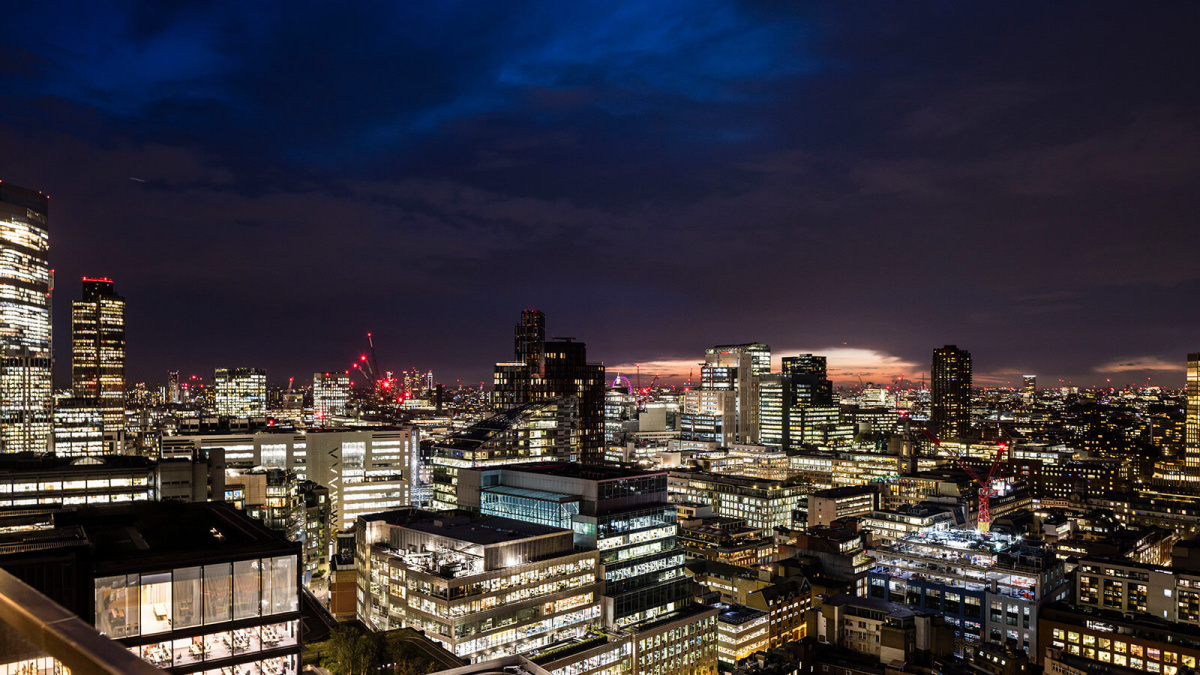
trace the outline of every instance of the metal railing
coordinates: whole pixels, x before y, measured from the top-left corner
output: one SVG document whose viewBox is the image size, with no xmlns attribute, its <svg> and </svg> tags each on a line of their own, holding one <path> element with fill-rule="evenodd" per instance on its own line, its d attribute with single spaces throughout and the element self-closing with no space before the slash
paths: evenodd
<svg viewBox="0 0 1200 675">
<path fill-rule="evenodd" d="M 53 658 L 68 668 L 75 675 L 161 675 L 165 672 L 138 658 L 124 646 L 100 634 L 89 624 L 4 570 L 0 570 L 0 662 L 22 663 L 27 660 Z"/>
</svg>

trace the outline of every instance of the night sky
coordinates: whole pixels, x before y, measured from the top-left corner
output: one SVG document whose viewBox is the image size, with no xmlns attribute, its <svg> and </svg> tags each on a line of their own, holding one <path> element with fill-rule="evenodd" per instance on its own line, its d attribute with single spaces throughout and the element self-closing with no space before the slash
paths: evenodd
<svg viewBox="0 0 1200 675">
<path fill-rule="evenodd" d="M 491 363 L 511 358 L 512 326 L 526 306 L 546 311 L 549 334 L 586 340 L 590 357 L 614 370 L 685 374 L 713 343 L 764 341 L 778 353 L 825 352 L 838 380 L 920 378 L 937 346 L 954 343 L 973 352 L 977 383 L 1016 382 L 1028 371 L 1041 383 L 1182 385 L 1186 352 L 1200 350 L 1200 2 L 565 2 L 59 2 L 13 1 L 0 18 L 0 179 L 49 193 L 59 380 L 69 379 L 69 302 L 80 297 L 80 276 L 111 276 L 127 301 L 128 380 L 161 385 L 169 368 L 210 377 L 216 366 L 262 366 L 273 383 L 349 366 L 372 330 L 385 369 L 431 368 L 443 383 L 490 381 Z"/>
</svg>

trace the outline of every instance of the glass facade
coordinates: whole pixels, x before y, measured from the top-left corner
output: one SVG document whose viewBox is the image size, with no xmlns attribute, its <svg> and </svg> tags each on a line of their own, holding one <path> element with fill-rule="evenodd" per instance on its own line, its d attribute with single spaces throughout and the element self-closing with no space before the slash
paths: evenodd
<svg viewBox="0 0 1200 675">
<path fill-rule="evenodd" d="M 176 569 L 162 573 L 121 575 L 97 578 L 95 582 L 95 625 L 98 631 L 113 638 L 126 638 L 154 634 L 229 621 L 298 611 L 297 560 L 294 555 Z"/>
<path fill-rule="evenodd" d="M 572 529 L 572 517 L 579 515 L 579 501 L 562 501 L 563 495 L 526 489 L 499 486 L 494 488 L 486 488 L 480 492 L 481 512 L 485 515 L 494 515 L 567 529 Z"/>
<path fill-rule="evenodd" d="M 266 370 L 258 368 L 222 368 L 216 370 L 214 376 L 215 401 L 217 414 L 222 416 L 239 417 L 260 417 L 266 415 Z"/>
<path fill-rule="evenodd" d="M 50 308 L 53 277 L 48 262 L 47 198 L 39 193 L 0 183 L 0 452 L 46 452 L 52 431 L 51 332 Z"/>
<path fill-rule="evenodd" d="M 196 672 L 231 674 L 260 673 L 264 675 L 284 675 L 297 673 L 297 660 L 294 654 L 276 656 L 205 671 L 194 667 L 201 664 L 299 645 L 299 620 L 291 620 L 283 622 L 166 640 L 129 647 L 129 651 L 159 668 L 175 668 L 190 667 Z"/>
<path fill-rule="evenodd" d="M 111 279 L 95 279 L 84 277 L 83 282 L 83 300 L 72 303 L 72 386 L 76 397 L 94 402 L 102 409 L 104 431 L 117 432 L 124 430 L 125 388 L 125 300 L 115 292 Z"/>
</svg>

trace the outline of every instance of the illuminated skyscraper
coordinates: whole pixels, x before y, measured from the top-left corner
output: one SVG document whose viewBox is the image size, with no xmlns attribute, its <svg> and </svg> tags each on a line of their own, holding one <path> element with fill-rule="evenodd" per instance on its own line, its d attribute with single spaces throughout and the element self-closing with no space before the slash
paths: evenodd
<svg viewBox="0 0 1200 675">
<path fill-rule="evenodd" d="M 1032 401 L 1036 397 L 1037 381 L 1037 375 L 1023 375 L 1023 384 L 1022 397 L 1027 401 Z"/>
<path fill-rule="evenodd" d="M 52 432 L 52 352 L 51 295 L 53 288 L 53 274 L 48 265 L 48 198 L 39 193 L 0 182 L 0 452 L 47 451 Z"/>
<path fill-rule="evenodd" d="M 124 430 L 125 354 L 125 300 L 115 293 L 113 281 L 107 278 L 95 278 L 83 277 L 83 300 L 72 302 L 72 382 L 75 398 L 95 401 L 103 413 L 104 432 L 111 435 Z"/>
<path fill-rule="evenodd" d="M 514 361 L 495 364 L 494 376 L 494 399 L 499 409 L 509 410 L 517 406 L 565 397 L 577 398 L 580 433 L 580 461 L 587 463 L 603 462 L 604 432 L 604 365 L 586 363 L 586 344 L 570 338 L 556 338 L 547 342 L 545 338 L 545 315 L 538 310 L 524 310 L 514 332 Z"/>
<path fill-rule="evenodd" d="M 168 402 L 174 404 L 178 404 L 182 403 L 181 391 L 179 381 L 179 370 L 168 371 Z"/>
<path fill-rule="evenodd" d="M 266 415 L 266 370 L 258 368 L 222 368 L 215 371 L 214 377 L 215 405 L 217 414 L 221 416 L 238 417 L 260 417 Z"/>
<path fill-rule="evenodd" d="M 346 416 L 350 390 L 350 380 L 349 373 L 333 372 L 314 373 L 313 396 L 313 409 L 314 425 L 319 426 L 330 426 L 334 417 Z"/>
<path fill-rule="evenodd" d="M 1185 425 L 1185 462 L 1187 466 L 1200 469 L 1200 353 L 1189 353 L 1187 367 L 1187 383 L 1186 387 L 1187 403 Z"/>
<path fill-rule="evenodd" d="M 943 439 L 966 437 L 970 428 L 970 409 L 972 378 L 972 362 L 970 353 L 953 345 L 948 345 L 942 348 L 934 350 L 931 372 L 931 420 L 934 431 Z"/>
</svg>

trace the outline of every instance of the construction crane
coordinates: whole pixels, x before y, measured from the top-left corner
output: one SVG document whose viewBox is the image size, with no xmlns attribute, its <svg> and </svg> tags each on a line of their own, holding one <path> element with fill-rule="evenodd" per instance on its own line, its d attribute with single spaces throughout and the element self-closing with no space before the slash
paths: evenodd
<svg viewBox="0 0 1200 675">
<path fill-rule="evenodd" d="M 645 403 L 651 398 L 653 389 L 659 378 L 659 374 L 655 374 L 648 386 L 638 390 L 637 398 L 639 406 L 644 407 Z"/>
<path fill-rule="evenodd" d="M 394 386 L 394 379 L 380 370 L 373 342 L 373 333 L 367 332 L 369 353 L 360 355 L 359 360 L 352 365 L 354 369 L 361 373 L 369 384 L 380 397 L 384 398 Z"/>
<path fill-rule="evenodd" d="M 977 512 L 977 529 L 981 531 L 990 531 L 990 498 L 998 493 L 992 486 L 992 481 L 995 477 L 1008 444 L 1003 440 L 998 443 L 996 453 L 989 471 L 983 476 L 965 461 L 964 457 L 956 451 L 952 451 L 951 455 L 959 466 L 979 485 L 979 502 Z M 940 448 L 942 442 L 929 428 L 921 427 L 922 435 Z"/>
</svg>

